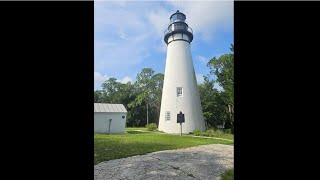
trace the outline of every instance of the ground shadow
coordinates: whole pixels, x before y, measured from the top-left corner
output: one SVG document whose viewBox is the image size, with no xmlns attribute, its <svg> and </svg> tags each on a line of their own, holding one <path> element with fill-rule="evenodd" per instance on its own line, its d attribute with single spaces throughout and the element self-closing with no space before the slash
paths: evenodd
<svg viewBox="0 0 320 180">
<path fill-rule="evenodd" d="M 131 134 L 146 134 L 151 132 L 142 131 L 130 130 L 126 130 L 126 133 Z"/>
</svg>

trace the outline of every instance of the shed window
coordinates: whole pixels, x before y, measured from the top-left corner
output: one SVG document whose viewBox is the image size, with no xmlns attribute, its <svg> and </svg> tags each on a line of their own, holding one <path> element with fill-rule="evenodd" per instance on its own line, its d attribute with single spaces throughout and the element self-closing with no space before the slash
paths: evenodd
<svg viewBox="0 0 320 180">
<path fill-rule="evenodd" d="M 177 97 L 183 97 L 183 88 L 181 87 L 177 87 Z"/>
</svg>

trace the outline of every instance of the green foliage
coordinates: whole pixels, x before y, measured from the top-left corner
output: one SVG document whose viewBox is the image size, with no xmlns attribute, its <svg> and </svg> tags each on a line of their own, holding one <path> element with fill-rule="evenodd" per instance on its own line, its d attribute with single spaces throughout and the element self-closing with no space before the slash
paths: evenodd
<svg viewBox="0 0 320 180">
<path fill-rule="evenodd" d="M 234 69 L 233 46 L 231 43 L 231 53 L 222 55 L 218 58 L 214 57 L 207 63 L 211 73 L 204 77 L 204 83 L 199 86 L 199 91 L 202 105 L 203 109 L 203 114 L 206 122 L 209 128 L 215 128 L 219 125 L 225 124 L 225 128 L 230 129 L 233 133 L 233 122 L 234 88 Z M 214 83 L 218 83 L 223 89 L 222 91 L 218 91 L 214 86 Z M 216 79 L 212 79 L 211 77 L 216 77 Z"/>
<path fill-rule="evenodd" d="M 200 136 L 202 132 L 203 131 L 197 130 L 195 130 L 191 133 L 197 136 Z"/>
<path fill-rule="evenodd" d="M 150 123 L 145 126 L 146 127 L 148 131 L 152 131 L 157 130 L 157 124 L 153 123 Z"/>
<path fill-rule="evenodd" d="M 150 118 L 151 122 L 158 123 L 159 118 L 160 114 L 161 102 L 162 95 L 162 91 L 164 79 L 164 74 L 160 73 L 158 73 L 153 76 L 151 80 L 152 82 L 151 94 L 152 100 L 150 104 Z"/>
<path fill-rule="evenodd" d="M 137 96 L 134 101 L 133 100 L 130 104 L 131 107 L 144 106 L 145 106 L 145 110 L 144 114 L 146 114 L 143 119 L 145 119 L 149 121 L 150 122 L 158 122 L 160 110 L 162 93 L 162 89 L 164 77 L 164 75 L 160 73 L 154 75 L 154 71 L 150 68 L 143 68 L 141 72 L 137 74 L 135 85 L 135 92 Z"/>
<path fill-rule="evenodd" d="M 231 129 L 224 129 L 224 132 L 227 133 L 231 134 L 232 133 Z"/>
<path fill-rule="evenodd" d="M 181 148 L 185 148 L 193 146 L 209 144 L 233 144 L 233 142 L 228 141 L 224 140 L 214 139 L 207 139 L 187 136 L 171 135 L 169 134 L 150 132 L 131 133 L 124 134 L 113 134 L 109 135 L 101 134 L 94 134 L 94 165 L 104 161 L 115 159 L 123 158 L 136 155 L 141 155 L 157 151 L 175 149 Z"/>
<path fill-rule="evenodd" d="M 150 103 L 151 99 L 151 93 L 152 85 L 153 85 L 151 80 L 154 74 L 154 71 L 150 68 L 143 68 L 141 72 L 137 74 L 135 86 L 137 87 L 136 90 L 138 92 L 138 96 L 136 97 L 135 102 L 136 105 L 140 105 L 144 102 L 145 102 L 147 106 Z"/>
<path fill-rule="evenodd" d="M 98 91 L 94 91 L 94 103 L 103 103 L 104 101 L 104 91 L 100 90 L 96 90 Z"/>
<path fill-rule="evenodd" d="M 234 178 L 234 169 L 228 169 L 230 170 L 226 170 L 221 176 L 221 180 L 233 180 Z"/>
<path fill-rule="evenodd" d="M 210 129 L 206 131 L 210 134 L 214 134 L 215 132 L 215 130 L 214 129 Z"/>
<path fill-rule="evenodd" d="M 225 133 L 221 130 L 215 130 L 217 131 L 213 131 L 215 132 L 210 135 L 213 137 L 222 137 L 224 134 Z"/>
<path fill-rule="evenodd" d="M 233 140 L 234 138 L 233 134 L 227 133 L 223 132 L 225 131 L 218 130 L 210 129 L 206 131 L 195 130 L 190 134 L 192 134 L 196 136 L 199 136 L 214 137 L 228 139 Z"/>
<path fill-rule="evenodd" d="M 206 121 L 209 126 L 209 128 L 215 127 L 219 125 L 223 124 L 223 122 L 227 121 L 228 115 L 226 109 L 226 103 L 225 103 L 221 92 L 214 88 L 213 83 L 211 80 L 210 82 L 206 76 L 204 82 L 204 83 L 200 85 L 199 86 L 199 90 L 201 102 L 203 109 L 203 114 Z"/>
</svg>

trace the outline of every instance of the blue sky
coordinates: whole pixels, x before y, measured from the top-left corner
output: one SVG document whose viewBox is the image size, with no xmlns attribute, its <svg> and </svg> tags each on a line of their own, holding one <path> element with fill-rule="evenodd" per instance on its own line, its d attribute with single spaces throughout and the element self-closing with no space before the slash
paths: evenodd
<svg viewBox="0 0 320 180">
<path fill-rule="evenodd" d="M 225 53 L 229 53 L 230 44 L 233 43 L 234 26 L 233 11 L 233 1 L 210 1 L 205 1 L 94 1 L 94 85 L 94 89 L 101 89 L 101 84 L 109 78 L 113 77 L 124 83 L 129 81 L 134 82 L 137 74 L 142 68 L 149 67 L 156 71 L 154 73 L 164 73 L 165 68 L 166 50 L 166 45 L 163 39 L 164 31 L 168 26 L 170 15 L 178 10 L 186 15 L 188 24 L 193 30 L 194 34 L 194 38 L 191 44 L 191 51 L 198 84 L 203 82 L 203 75 L 209 74 L 209 68 L 205 65 L 213 56 L 217 57 Z"/>
</svg>

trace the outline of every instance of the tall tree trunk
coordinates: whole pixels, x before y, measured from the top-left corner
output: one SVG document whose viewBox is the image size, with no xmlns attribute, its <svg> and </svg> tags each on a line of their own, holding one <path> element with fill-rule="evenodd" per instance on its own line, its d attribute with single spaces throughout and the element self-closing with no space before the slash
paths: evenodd
<svg viewBox="0 0 320 180">
<path fill-rule="evenodd" d="M 160 110 L 161 104 L 159 104 L 157 110 L 157 116 L 158 114 L 157 119 L 157 125 L 159 125 L 160 112 L 161 108 Z"/>
<path fill-rule="evenodd" d="M 147 126 L 148 124 L 148 103 L 146 103 L 147 109 Z"/>
</svg>

